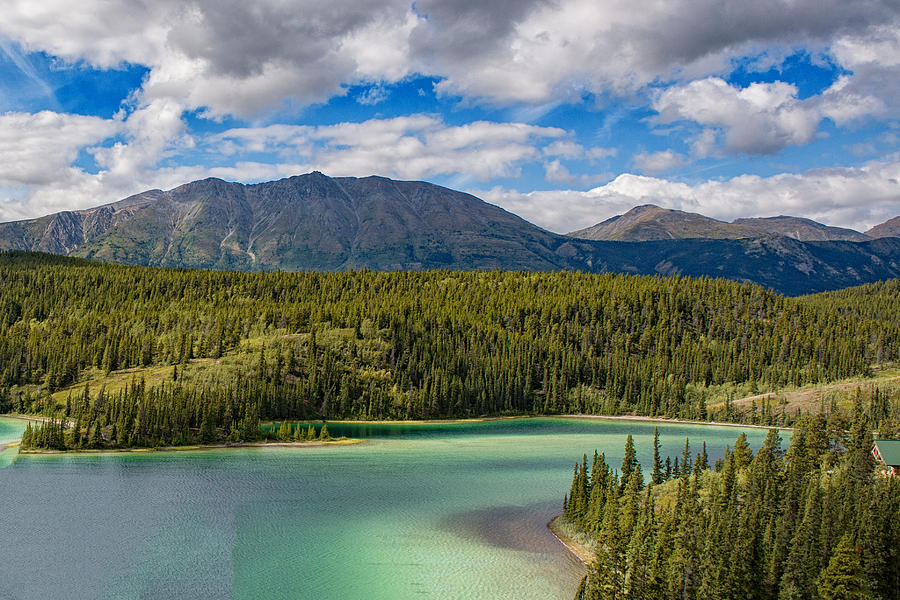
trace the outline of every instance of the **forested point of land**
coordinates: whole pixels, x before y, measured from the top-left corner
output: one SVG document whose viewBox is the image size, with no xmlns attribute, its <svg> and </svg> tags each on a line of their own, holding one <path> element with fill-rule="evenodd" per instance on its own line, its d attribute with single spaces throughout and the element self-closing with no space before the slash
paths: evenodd
<svg viewBox="0 0 900 600">
<path fill-rule="evenodd" d="M 873 365 L 897 362 L 900 348 L 900 281 L 895 280 L 814 296 L 789 299 L 757 286 L 718 279 L 530 272 L 454 272 L 242 273 L 129 267 L 27 252 L 0 252 L 0 411 L 43 415 L 79 432 L 49 437 L 55 444 L 104 447 L 174 445 L 255 439 L 261 420 L 461 418 L 488 415 L 586 413 L 643 415 L 788 425 L 799 416 L 771 402 L 739 411 L 728 402 L 735 396 L 869 375 Z M 896 416 L 886 407 L 877 426 L 883 431 L 896 431 Z M 868 389 L 887 407 L 895 393 Z"/>
<path fill-rule="evenodd" d="M 742 433 L 731 450 L 711 469 L 702 454 L 693 455 L 687 440 L 679 473 L 665 475 L 657 439 L 651 476 L 644 479 L 629 435 L 621 468 L 615 472 L 596 452 L 590 466 L 586 456 L 576 466 L 571 488 L 564 501 L 564 528 L 587 538 L 597 554 L 575 596 L 576 600 L 658 600 L 684 598 L 763 600 L 896 600 L 900 595 L 900 480 L 878 474 L 872 455 L 872 416 L 859 401 L 849 431 L 830 428 L 823 415 L 801 417 L 785 453 L 777 430 L 771 430 L 755 457 Z"/>
</svg>

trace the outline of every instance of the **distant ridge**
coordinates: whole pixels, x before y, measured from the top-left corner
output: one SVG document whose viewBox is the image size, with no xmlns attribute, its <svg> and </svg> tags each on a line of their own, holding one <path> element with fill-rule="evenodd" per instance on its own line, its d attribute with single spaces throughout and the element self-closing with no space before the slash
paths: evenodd
<svg viewBox="0 0 900 600">
<path fill-rule="evenodd" d="M 900 237 L 900 216 L 891 219 L 881 224 L 875 226 L 866 232 L 866 235 L 871 238 L 896 237 Z"/>
<path fill-rule="evenodd" d="M 686 212 L 643 206 L 576 234 L 616 237 L 612 240 L 581 239 L 549 232 L 477 197 L 424 182 L 396 181 L 382 177 L 334 178 L 317 172 L 249 186 L 213 178 L 192 182 L 168 191 L 151 190 L 108 205 L 80 211 L 67 211 L 29 220 L 0 224 L 0 250 L 31 250 L 135 265 L 247 271 L 268 270 L 349 270 L 493 269 L 535 271 L 565 270 L 721 277 L 760 284 L 790 296 L 833 289 L 900 276 L 900 238 L 801 241 L 783 234 L 786 229 L 815 232 L 820 238 L 847 232 L 805 220 L 761 219 L 747 223 L 728 223 Z"/>
<path fill-rule="evenodd" d="M 866 241 L 880 237 L 900 237 L 900 216 L 863 233 L 850 229 L 828 226 L 806 218 L 787 216 L 748 218 L 739 218 L 730 223 L 717 220 L 700 214 L 663 208 L 650 204 L 636 207 L 621 215 L 615 216 L 593 226 L 569 233 L 569 236 L 582 239 L 620 241 L 643 241 L 669 239 L 736 239 L 775 235 L 785 236 L 801 241 Z"/>
<path fill-rule="evenodd" d="M 636 207 L 621 215 L 615 216 L 593 226 L 570 233 L 569 236 L 583 239 L 617 241 L 643 241 L 673 239 L 692 239 L 696 238 L 715 239 L 738 239 L 759 235 L 755 229 L 716 220 L 699 214 L 664 208 L 649 204 Z"/>
<path fill-rule="evenodd" d="M 774 216 L 776 217 L 753 218 L 740 218 L 732 222 L 736 225 L 748 227 L 763 233 L 781 235 L 802 241 L 864 241 L 871 239 L 867 235 L 851 229 L 828 226 L 806 218 L 786 216 Z"/>
</svg>

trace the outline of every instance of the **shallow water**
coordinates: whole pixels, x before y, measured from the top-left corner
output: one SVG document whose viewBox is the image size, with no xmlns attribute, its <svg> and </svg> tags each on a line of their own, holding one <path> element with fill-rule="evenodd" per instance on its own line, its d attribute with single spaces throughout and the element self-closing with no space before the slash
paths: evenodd
<svg viewBox="0 0 900 600">
<path fill-rule="evenodd" d="M 438 425 L 328 425 L 333 435 L 369 436 L 361 445 L 308 448 L 258 448 L 170 453 L 20 456 L 0 472 L 0 598 L 285 598 L 384 599 L 433 598 L 526 599 L 571 598 L 584 569 L 545 527 L 560 510 L 576 458 L 597 448 L 617 467 L 627 432 L 632 434 L 646 472 L 651 461 L 653 424 L 617 421 L 541 419 Z M 741 431 L 734 428 L 659 424 L 664 455 L 680 456 L 685 436 L 691 437 L 695 451 L 704 439 L 712 462 Z M 752 445 L 758 447 L 766 433 L 762 430 L 746 430 Z"/>
<path fill-rule="evenodd" d="M 27 424 L 25 420 L 0 417 L 0 448 L 4 448 L 8 443 L 20 441 Z M 13 461 L 18 453 L 18 448 L 14 447 L 3 450 L 0 449 L 0 468 L 5 467 Z"/>
</svg>

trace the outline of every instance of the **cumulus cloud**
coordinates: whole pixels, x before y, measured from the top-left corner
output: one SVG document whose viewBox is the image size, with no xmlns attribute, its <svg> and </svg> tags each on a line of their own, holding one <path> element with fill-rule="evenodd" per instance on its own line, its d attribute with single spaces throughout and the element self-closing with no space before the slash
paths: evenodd
<svg viewBox="0 0 900 600">
<path fill-rule="evenodd" d="M 770 53 L 804 44 L 825 48 L 840 39 L 835 51 L 840 60 L 861 64 L 874 50 L 892 50 L 899 10 L 891 0 L 869 0 L 851 3 L 840 0 L 766 0 L 738 4 L 711 0 L 676 0 L 647 4 L 638 11 L 626 0 L 500 0 L 488 3 L 465 0 L 349 0 L 283 2 L 279 0 L 193 0 L 122 1 L 88 0 L 75 4 L 58 0 L 8 0 L 0 23 L 0 35 L 33 49 L 67 60 L 109 68 L 125 63 L 142 64 L 151 68 L 144 92 L 148 99 L 165 97 L 214 116 L 233 115 L 247 118 L 289 106 L 321 102 L 345 92 L 347 84 L 396 82 L 413 73 L 438 77 L 438 92 L 501 102 L 547 103 L 580 97 L 581 92 L 631 93 L 657 81 L 689 80 L 728 71 L 731 59 L 770 47 Z M 873 28 L 886 31 L 881 48 L 864 47 L 862 42 Z"/>
<path fill-rule="evenodd" d="M 0 185 L 10 186 L 33 185 L 43 185 L 57 180 L 61 174 L 66 177 L 76 174 L 80 171 L 72 166 L 82 148 L 100 143 L 121 131 L 124 125 L 119 121 L 88 116 L 72 115 L 44 111 L 35 114 L 23 113 L 8 113 L 0 116 Z"/>
<path fill-rule="evenodd" d="M 418 19 L 407 3 L 375 0 L 333 0 L 329 2 L 264 0 L 248 3 L 241 0 L 196 0 L 190 3 L 173 0 L 107 2 L 103 0 L 85 0 L 76 5 L 58 0 L 47 0 L 37 3 L 26 0 L 12 0 L 5 4 L 0 26 L 0 36 L 13 40 L 30 50 L 45 52 L 73 63 L 81 61 L 103 68 L 114 68 L 125 63 L 145 65 L 151 69 L 142 93 L 147 102 L 163 98 L 184 104 L 187 109 L 205 109 L 210 116 L 234 115 L 248 118 L 293 104 L 301 106 L 346 93 L 343 85 L 361 81 L 396 81 L 408 75 L 411 64 L 407 40 Z"/>
<path fill-rule="evenodd" d="M 236 128 L 214 136 L 209 142 L 212 150 L 224 149 L 227 153 L 252 152 L 272 152 L 284 157 L 301 157 L 310 169 L 318 169 L 331 175 L 346 176 L 376 174 L 407 179 L 419 179 L 440 174 L 465 174 L 484 180 L 515 175 L 521 164 L 539 159 L 541 155 L 539 147 L 548 140 L 557 140 L 568 135 L 563 129 L 514 123 L 475 122 L 460 126 L 448 126 L 439 118 L 425 114 L 389 119 L 374 119 L 359 123 L 344 123 L 328 126 L 293 126 L 277 125 L 255 128 Z"/>
<path fill-rule="evenodd" d="M 649 153 L 643 152 L 634 156 L 633 160 L 636 168 L 645 173 L 656 174 L 666 172 L 685 165 L 688 161 L 684 156 L 669 149 L 668 150 Z"/>
<path fill-rule="evenodd" d="M 559 160 L 555 160 L 544 163 L 545 174 L 545 178 L 548 182 L 573 184 L 577 181 L 577 177 L 570 172 Z"/>
<path fill-rule="evenodd" d="M 523 193 L 497 188 L 476 193 L 485 199 L 552 231 L 567 232 L 590 226 L 639 205 L 651 203 L 669 208 L 701 213 L 714 218 L 729 221 L 741 217 L 788 215 L 806 217 L 834 226 L 848 227 L 863 231 L 900 213 L 900 156 L 889 161 L 873 162 L 858 168 L 817 169 L 798 174 L 781 174 L 769 177 L 745 175 L 722 181 L 711 180 L 691 185 L 659 178 L 628 174 L 620 175 L 607 184 L 587 191 L 564 190 Z"/>
<path fill-rule="evenodd" d="M 654 82 L 696 78 L 729 70 L 731 59 L 770 46 L 787 49 L 803 43 L 823 48 L 840 35 L 862 33 L 872 26 L 897 21 L 897 7 L 886 0 L 850 4 L 836 0 L 767 0 L 745 3 L 677 0 L 642 4 L 639 11 L 626 0 L 577 0 L 479 3 L 433 0 L 416 2 L 417 11 L 429 17 L 415 29 L 412 47 L 446 78 L 438 85 L 441 92 L 506 101 L 542 102 L 552 98 L 569 98 L 580 91 L 628 93 Z"/>
<path fill-rule="evenodd" d="M 194 146 L 193 138 L 186 133 L 180 104 L 158 102 L 140 108 L 127 115 L 111 119 L 46 111 L 35 113 L 8 113 L 0 116 L 0 220 L 27 218 L 64 210 L 84 208 L 120 199 L 129 194 L 144 190 L 166 177 L 156 169 L 160 160 Z M 76 165 L 91 156 L 97 168 L 97 173 L 87 171 Z"/>
<path fill-rule="evenodd" d="M 839 125 L 883 112 L 884 106 L 879 99 L 859 92 L 847 75 L 840 78 L 820 96 L 799 100 L 797 86 L 781 81 L 769 83 L 753 83 L 744 88 L 732 86 L 719 77 L 712 77 L 669 88 L 659 94 L 652 106 L 658 113 L 654 120 L 661 123 L 672 123 L 684 120 L 724 131 L 724 148 L 729 152 L 752 154 L 772 154 L 790 146 L 806 144 L 815 137 L 820 123 L 826 116 Z M 695 155 L 702 157 L 712 152 L 714 132 L 705 129 L 694 141 L 692 148 Z"/>
<path fill-rule="evenodd" d="M 782 82 L 752 84 L 742 89 L 732 86 L 720 78 L 713 77 L 666 89 L 654 102 L 653 107 L 658 113 L 657 120 L 665 124 L 685 120 L 723 129 L 726 150 L 751 154 L 766 154 L 775 152 L 788 146 L 808 143 L 814 136 L 821 117 L 820 111 L 798 100 L 796 86 Z"/>
</svg>

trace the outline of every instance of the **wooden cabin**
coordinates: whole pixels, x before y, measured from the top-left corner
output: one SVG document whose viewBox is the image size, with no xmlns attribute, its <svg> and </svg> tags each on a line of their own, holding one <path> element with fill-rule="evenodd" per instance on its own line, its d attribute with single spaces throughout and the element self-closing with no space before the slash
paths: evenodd
<svg viewBox="0 0 900 600">
<path fill-rule="evenodd" d="M 900 440 L 890 440 L 876 439 L 872 451 L 872 453 L 878 465 L 886 476 L 891 477 L 900 475 Z"/>
</svg>

